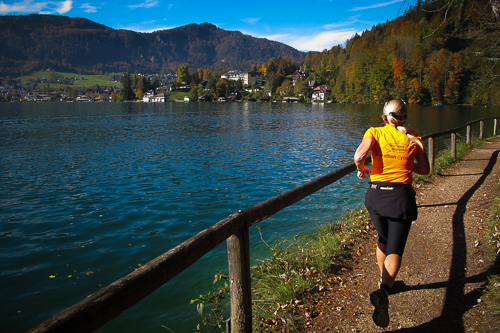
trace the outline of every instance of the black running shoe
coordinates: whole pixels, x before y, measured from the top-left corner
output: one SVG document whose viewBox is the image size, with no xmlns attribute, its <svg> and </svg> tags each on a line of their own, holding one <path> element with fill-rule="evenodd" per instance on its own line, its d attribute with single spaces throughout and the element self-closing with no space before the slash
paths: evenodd
<svg viewBox="0 0 500 333">
<path fill-rule="evenodd" d="M 378 326 L 383 327 L 387 327 L 389 324 L 389 316 L 388 312 L 389 302 L 388 298 L 389 294 L 385 289 L 380 289 L 373 291 L 370 295 L 370 299 L 371 303 L 375 306 L 374 312 L 372 316 L 374 323 Z"/>
</svg>

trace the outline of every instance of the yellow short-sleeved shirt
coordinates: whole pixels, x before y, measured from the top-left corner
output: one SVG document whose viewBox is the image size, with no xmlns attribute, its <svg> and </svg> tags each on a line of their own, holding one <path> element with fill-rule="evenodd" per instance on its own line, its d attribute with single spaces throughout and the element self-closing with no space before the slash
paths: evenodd
<svg viewBox="0 0 500 333">
<path fill-rule="evenodd" d="M 363 138 L 370 136 L 376 140 L 372 149 L 372 163 L 370 179 L 373 182 L 396 182 L 406 184 L 412 184 L 413 180 L 412 176 L 412 172 L 415 156 L 420 153 L 425 153 L 425 150 L 423 150 L 405 134 L 390 125 L 382 127 L 373 127 L 367 130 Z M 418 132 L 407 129 L 408 133 L 420 139 L 422 138 Z"/>
</svg>

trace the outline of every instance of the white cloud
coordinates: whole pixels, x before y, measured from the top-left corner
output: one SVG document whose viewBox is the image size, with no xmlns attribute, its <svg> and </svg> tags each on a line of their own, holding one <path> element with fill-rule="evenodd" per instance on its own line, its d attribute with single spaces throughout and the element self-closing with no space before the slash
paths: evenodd
<svg viewBox="0 0 500 333">
<path fill-rule="evenodd" d="M 393 0 L 388 2 L 375 4 L 369 6 L 363 7 L 355 7 L 350 10 L 351 11 L 357 11 L 361 10 L 377 8 L 382 7 L 393 4 L 399 2 L 406 1 L 404 0 Z"/>
<path fill-rule="evenodd" d="M 82 8 L 87 13 L 96 13 L 98 7 L 91 5 L 88 3 L 84 3 L 78 8 Z"/>
<path fill-rule="evenodd" d="M 137 32 L 150 33 L 157 31 L 165 30 L 169 30 L 175 28 L 175 26 L 166 26 L 162 27 L 159 27 L 147 30 L 142 29 L 137 30 L 133 30 Z"/>
<path fill-rule="evenodd" d="M 299 50 L 324 51 L 322 50 L 329 49 L 336 45 L 342 44 L 356 34 L 356 30 L 352 29 L 347 30 L 333 31 L 326 31 L 318 33 L 319 34 L 304 37 L 300 37 L 292 42 L 291 46 Z"/>
<path fill-rule="evenodd" d="M 69 12 L 72 8 L 73 1 L 71 0 L 68 0 L 61 2 L 59 6 L 56 10 L 59 14 L 63 14 Z"/>
<path fill-rule="evenodd" d="M 358 32 L 354 29 L 343 29 L 345 30 L 329 31 L 323 31 L 315 34 L 307 35 L 277 34 L 273 35 L 261 36 L 260 37 L 281 42 L 285 44 L 293 47 L 301 51 L 321 51 L 332 48 L 334 46 L 342 44 Z"/>
<path fill-rule="evenodd" d="M 119 23 L 118 28 L 118 29 L 129 30 L 137 32 L 148 33 L 149 33 L 162 30 L 167 30 L 175 28 L 177 26 L 157 26 L 155 27 L 156 20 L 151 20 L 153 21 L 147 21 L 127 26 L 120 25 Z"/>
<path fill-rule="evenodd" d="M 145 2 L 140 4 L 134 5 L 129 5 L 126 7 L 132 8 L 130 9 L 141 8 L 149 8 L 159 6 L 160 3 L 159 0 L 146 0 Z"/>
<path fill-rule="evenodd" d="M 347 21 L 342 21 L 340 22 L 323 25 L 323 28 L 327 30 L 331 30 L 336 29 L 343 27 L 349 26 L 360 22 L 358 19 L 359 15 L 357 15 L 347 19 L 349 20 Z"/>
<path fill-rule="evenodd" d="M 243 22 L 253 25 L 257 23 L 261 18 L 246 18 L 242 19 Z"/>
<path fill-rule="evenodd" d="M 291 36 L 288 34 L 274 34 L 272 35 L 267 35 L 258 37 L 261 38 L 265 38 L 270 40 L 279 41 L 285 40 L 289 38 Z M 251 33 L 247 33 L 248 35 L 252 35 Z"/>
<path fill-rule="evenodd" d="M 11 3 L 13 4 L 7 4 L 0 0 L 0 14 L 27 13 L 53 14 L 56 13 L 60 14 L 64 14 L 68 12 L 72 9 L 73 5 L 73 0 L 57 1 L 44 1 L 22 0 L 22 1 Z"/>
</svg>

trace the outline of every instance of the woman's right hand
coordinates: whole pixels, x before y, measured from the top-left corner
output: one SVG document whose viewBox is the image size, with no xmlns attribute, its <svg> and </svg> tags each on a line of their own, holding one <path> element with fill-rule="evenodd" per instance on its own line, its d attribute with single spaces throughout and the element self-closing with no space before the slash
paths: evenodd
<svg viewBox="0 0 500 333">
<path fill-rule="evenodd" d="M 370 169 L 368 167 L 364 166 L 361 168 L 362 169 L 357 171 L 357 176 L 359 179 L 363 179 L 368 175 L 370 174 Z"/>
</svg>

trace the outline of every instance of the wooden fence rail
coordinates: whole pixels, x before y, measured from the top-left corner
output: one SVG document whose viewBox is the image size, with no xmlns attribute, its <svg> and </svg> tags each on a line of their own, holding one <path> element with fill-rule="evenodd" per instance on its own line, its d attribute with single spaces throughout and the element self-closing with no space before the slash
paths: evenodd
<svg viewBox="0 0 500 333">
<path fill-rule="evenodd" d="M 434 138 L 436 138 L 444 135 L 451 134 L 451 156 L 456 159 L 456 133 L 462 129 L 466 128 L 466 143 L 471 145 L 471 126 L 476 123 L 480 122 L 479 139 L 481 140 L 483 139 L 484 131 L 484 121 L 494 119 L 493 130 L 493 136 L 496 136 L 497 126 L 497 121 L 498 117 L 490 117 L 472 121 L 465 124 L 461 126 L 451 129 L 445 131 L 434 133 L 429 134 L 422 137 L 423 140 L 428 139 L 428 155 L 431 173 L 434 171 L 435 152 L 434 149 Z"/>
<path fill-rule="evenodd" d="M 96 330 L 150 294 L 194 263 L 227 239 L 231 303 L 231 316 L 230 329 L 232 333 L 251 332 L 252 321 L 250 281 L 249 227 L 269 217 L 287 207 L 331 184 L 356 170 L 356 166 L 352 163 L 249 208 L 231 215 L 154 259 L 135 271 L 109 285 L 30 330 L 29 333 L 56 332 L 88 333 Z M 452 133 L 452 155 L 456 150 L 456 132 L 467 127 L 467 142 L 470 143 L 470 126 L 477 122 L 481 122 L 480 139 L 483 136 L 484 120 L 495 119 L 493 136 L 496 136 L 497 118 L 493 117 L 470 122 L 465 125 L 446 131 L 426 135 L 422 139 L 429 139 L 429 158 L 432 168 L 434 164 L 434 138 Z"/>
</svg>

